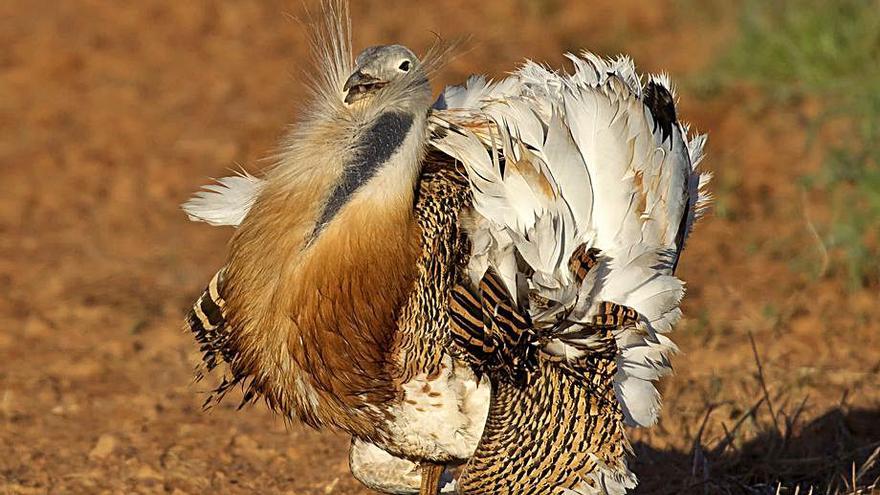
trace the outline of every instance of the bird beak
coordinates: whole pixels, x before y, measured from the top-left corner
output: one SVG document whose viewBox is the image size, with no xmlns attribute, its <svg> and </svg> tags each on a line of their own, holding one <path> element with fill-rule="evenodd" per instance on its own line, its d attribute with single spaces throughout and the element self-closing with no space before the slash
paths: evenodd
<svg viewBox="0 0 880 495">
<path fill-rule="evenodd" d="M 385 86 L 388 83 L 358 70 L 351 75 L 345 83 L 343 87 L 343 91 L 347 92 L 346 96 L 344 100 L 346 104 L 350 104 L 364 96 L 370 92 Z"/>
</svg>

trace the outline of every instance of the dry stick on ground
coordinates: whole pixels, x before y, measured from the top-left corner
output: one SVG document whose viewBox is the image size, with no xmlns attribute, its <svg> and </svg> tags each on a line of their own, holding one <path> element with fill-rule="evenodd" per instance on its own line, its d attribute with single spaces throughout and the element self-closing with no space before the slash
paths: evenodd
<svg viewBox="0 0 880 495">
<path fill-rule="evenodd" d="M 818 278 L 822 278 L 826 274 L 829 264 L 829 256 L 827 248 L 811 219 L 809 212 L 807 198 L 806 199 L 807 193 L 805 187 L 800 187 L 800 200 L 805 224 L 808 231 L 815 242 L 821 258 L 821 263 Z"/>
<path fill-rule="evenodd" d="M 781 411 L 785 418 L 785 434 L 782 440 L 783 444 L 783 450 L 786 448 L 796 425 L 807 403 L 809 396 L 805 396 L 794 413 L 794 414 L 790 416 L 783 411 Z"/>
<path fill-rule="evenodd" d="M 880 447 L 876 447 L 864 464 L 860 468 L 858 472 L 856 477 L 856 481 L 861 481 L 862 479 L 867 473 L 880 459 Z M 874 480 L 874 486 L 880 478 L 878 480 Z"/>
<path fill-rule="evenodd" d="M 770 412 L 777 433 L 782 439 L 783 433 L 780 427 L 777 418 L 769 393 L 766 383 L 762 364 L 758 353 L 757 348 L 752 332 L 748 333 L 757 367 L 759 382 L 763 391 L 767 406 Z"/>
<path fill-rule="evenodd" d="M 809 400 L 808 396 L 791 405 L 783 392 L 771 396 L 764 367 L 753 335 L 748 333 L 758 373 L 755 378 L 761 387 L 761 396 L 744 413 L 740 414 L 732 428 L 721 422 L 724 434 L 710 451 L 703 447 L 703 440 L 709 428 L 708 421 L 716 406 L 708 404 L 693 442 L 690 467 L 680 466 L 684 475 L 689 467 L 691 472 L 690 480 L 686 479 L 681 491 L 664 493 L 723 493 L 766 494 L 776 491 L 779 495 L 792 493 L 838 495 L 857 495 L 878 493 L 880 479 L 870 480 L 880 463 L 880 441 L 874 442 L 841 452 L 808 457 L 798 450 L 792 450 L 798 430 L 803 426 L 803 419 Z M 759 437 L 749 441 L 741 448 L 736 446 L 741 428 L 750 417 L 765 428 L 766 440 Z M 842 423 L 836 427 L 838 440 L 857 441 Z M 773 423 L 757 413 L 765 402 Z M 840 411 L 848 409 L 846 393 L 837 404 Z M 832 426 L 835 416 L 830 416 L 818 425 L 822 428 Z M 869 454 L 860 467 L 857 462 L 852 466 L 846 465 L 856 459 L 864 459 Z M 800 434 L 801 441 L 810 441 L 808 432 Z M 780 414 L 785 419 L 784 429 L 779 418 Z M 670 489 L 668 481 L 664 489 Z"/>
<path fill-rule="evenodd" d="M 747 418 L 752 417 L 763 402 L 767 399 L 762 397 L 744 413 L 743 413 L 728 434 L 726 426 L 724 426 L 726 438 L 720 441 L 718 445 L 712 450 L 711 455 L 713 458 L 722 455 L 726 450 L 728 446 L 733 446 L 734 436 Z"/>
<path fill-rule="evenodd" d="M 702 446 L 702 439 L 708 420 L 715 408 L 715 405 L 710 405 L 705 412 L 702 422 L 693 441 L 692 452 L 692 476 L 696 478 L 698 475 L 698 469 L 701 473 L 701 478 L 704 483 L 708 481 L 709 477 L 708 460 L 705 455 Z"/>
<path fill-rule="evenodd" d="M 721 421 L 721 426 L 724 433 L 724 438 L 720 440 L 718 446 L 715 448 L 721 447 L 721 453 L 725 452 L 728 447 L 733 449 L 737 455 L 741 455 L 740 451 L 733 442 L 734 438 L 733 436 L 736 431 L 729 430 L 725 422 Z M 714 449 L 712 453 L 716 452 Z M 763 397 L 761 400 L 763 401 Z"/>
<path fill-rule="evenodd" d="M 710 451 L 705 451 L 702 445 L 709 417 L 715 406 L 709 405 L 703 416 L 703 420 L 697 432 L 692 451 L 691 468 L 692 480 L 685 484 L 683 493 L 768 493 L 776 482 L 775 492 L 781 495 L 786 493 L 819 494 L 819 487 L 825 487 L 821 493 L 829 495 L 858 495 L 878 493 L 880 478 L 871 481 L 869 477 L 880 463 L 880 441 L 842 452 L 804 458 L 797 452 L 790 452 L 792 440 L 802 423 L 809 396 L 795 403 L 793 411 L 789 412 L 785 400 L 780 408 L 780 397 L 772 397 L 754 337 L 750 332 L 749 336 L 758 373 L 756 377 L 763 395 L 739 417 L 731 430 L 723 423 L 724 435 Z M 742 449 L 736 448 L 735 441 L 741 426 L 750 418 L 758 420 L 757 412 L 765 402 L 773 423 L 763 422 L 769 428 L 765 431 L 780 441 L 761 442 Z M 842 463 L 861 457 L 869 452 L 870 456 L 859 466 L 854 460 L 851 469 L 840 470 Z M 846 394 L 837 409 L 846 409 Z M 780 423 L 779 414 L 785 418 L 784 429 Z M 724 455 L 732 448 L 732 456 Z"/>
</svg>

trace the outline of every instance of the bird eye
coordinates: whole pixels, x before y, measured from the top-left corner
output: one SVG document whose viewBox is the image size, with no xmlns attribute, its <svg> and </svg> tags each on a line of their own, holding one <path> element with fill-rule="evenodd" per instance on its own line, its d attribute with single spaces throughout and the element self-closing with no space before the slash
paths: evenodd
<svg viewBox="0 0 880 495">
<path fill-rule="evenodd" d="M 406 60 L 399 65 L 399 69 L 402 71 L 406 72 L 410 70 L 410 61 Z"/>
</svg>

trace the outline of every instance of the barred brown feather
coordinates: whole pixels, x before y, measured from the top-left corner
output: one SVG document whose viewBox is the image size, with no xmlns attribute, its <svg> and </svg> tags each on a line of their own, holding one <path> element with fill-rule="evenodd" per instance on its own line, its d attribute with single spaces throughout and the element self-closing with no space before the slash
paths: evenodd
<svg viewBox="0 0 880 495">
<path fill-rule="evenodd" d="M 464 282 L 453 289 L 450 304 L 452 337 L 459 350 L 478 370 L 487 374 L 492 384 L 492 395 L 488 417 L 481 441 L 459 480 L 460 492 L 470 494 L 556 494 L 563 488 L 584 490 L 585 486 L 598 490 L 605 472 L 599 467 L 625 465 L 624 455 L 628 445 L 623 428 L 623 414 L 613 388 L 618 349 L 612 332 L 617 328 L 634 325 L 639 317 L 631 308 L 608 302 L 601 302 L 592 322 L 575 331 L 556 334 L 555 338 L 590 339 L 583 356 L 577 359 L 563 359 L 538 349 L 539 340 L 526 311 L 517 308 L 497 275 L 490 269 L 476 289 Z M 581 246 L 573 255 L 569 266 L 581 282 L 596 264 L 601 252 Z"/>
</svg>

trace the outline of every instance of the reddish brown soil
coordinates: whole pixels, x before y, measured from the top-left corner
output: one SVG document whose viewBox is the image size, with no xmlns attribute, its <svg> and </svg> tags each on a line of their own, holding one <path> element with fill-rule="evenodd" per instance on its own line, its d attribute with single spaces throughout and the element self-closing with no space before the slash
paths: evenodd
<svg viewBox="0 0 880 495">
<path fill-rule="evenodd" d="M 182 330 L 182 316 L 223 258 L 230 231 L 187 222 L 177 206 L 198 186 L 240 164 L 257 171 L 301 102 L 298 75 L 306 57 L 302 28 L 290 18 L 301 13 L 299 4 L 273 0 L 176 2 L 157 0 L 121 3 L 92 0 L 7 0 L 0 9 L 0 288 L 0 493 L 190 493 L 367 494 L 348 473 L 345 436 L 285 425 L 260 406 L 237 411 L 235 398 L 206 414 L 200 407 L 207 384 L 192 384 L 192 371 L 198 357 L 192 338 Z M 823 263 L 809 225 L 826 215 L 822 194 L 802 195 L 795 179 L 819 166 L 822 146 L 806 146 L 805 121 L 815 111 L 808 103 L 775 108 L 745 86 L 702 98 L 686 86 L 680 91 L 683 117 L 711 134 L 708 167 L 716 172 L 715 188 L 725 214 L 705 219 L 694 236 L 679 271 L 691 289 L 683 307 L 687 316 L 674 335 L 683 352 L 675 361 L 677 375 L 664 380 L 665 417 L 657 428 L 633 433 L 645 493 L 682 486 L 692 475 L 692 446 L 707 409 L 713 410 L 700 440 L 711 449 L 762 394 L 748 334 L 754 334 L 775 409 L 791 413 L 803 397 L 810 397 L 791 438 L 802 462 L 841 448 L 839 430 L 862 446 L 879 440 L 880 323 L 875 289 L 849 292 L 834 273 L 813 277 L 809 268 Z M 666 70 L 679 80 L 701 72 L 730 40 L 736 21 L 726 9 L 702 11 L 687 1 L 600 0 L 595 2 L 439 0 L 425 5 L 374 0 L 353 6 L 356 46 L 398 41 L 423 50 L 438 32 L 445 37 L 473 34 L 472 48 L 449 65 L 440 84 L 459 81 L 472 71 L 500 75 L 526 57 L 561 65 L 563 51 L 588 48 L 607 54 L 630 52 L 644 70 Z M 765 406 L 734 434 L 742 451 L 772 440 Z"/>
</svg>

